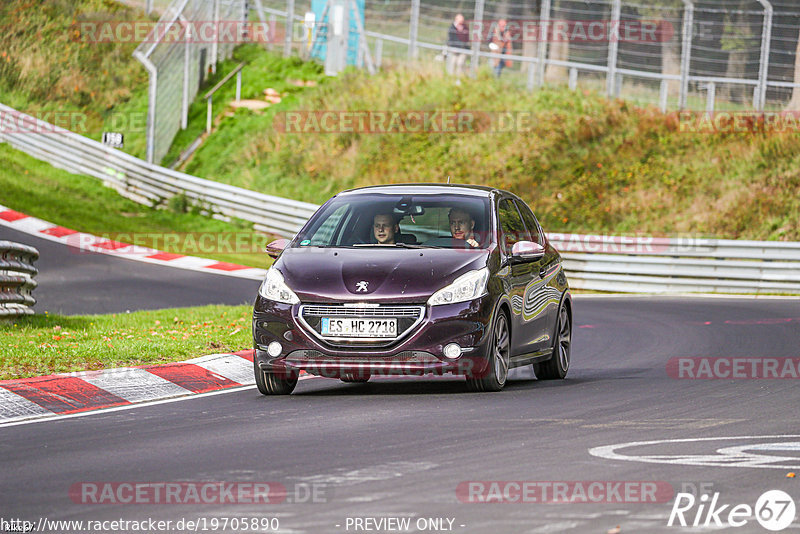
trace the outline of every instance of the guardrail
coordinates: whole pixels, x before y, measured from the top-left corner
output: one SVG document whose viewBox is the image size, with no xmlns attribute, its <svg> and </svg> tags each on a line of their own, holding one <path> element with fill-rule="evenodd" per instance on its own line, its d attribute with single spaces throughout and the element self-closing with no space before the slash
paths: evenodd
<svg viewBox="0 0 800 534">
<path fill-rule="evenodd" d="M 39 251 L 32 247 L 7 241 L 0 241 L 0 317 L 27 315 L 35 313 L 32 308 L 36 301 L 31 292 L 38 286 L 33 277 L 39 272 L 32 264 L 39 258 Z"/>
<path fill-rule="evenodd" d="M 220 218 L 238 218 L 252 222 L 257 230 L 284 236 L 292 236 L 316 209 L 316 205 L 268 195 L 196 177 L 152 164 L 72 132 L 59 128 L 0 103 L 0 114 L 12 119 L 15 128 L 11 130 L 0 127 L 0 140 L 36 158 L 73 173 L 88 175 L 100 179 L 126 197 L 140 203 L 155 206 L 164 205 L 169 198 L 181 194 L 213 216 Z"/>
<path fill-rule="evenodd" d="M 593 236 L 574 234 L 553 234 L 548 237 L 561 252 L 573 288 L 604 291 L 672 293 L 679 292 L 781 293 L 800 294 L 800 242 L 767 242 L 707 239 L 674 239 L 643 237 Z M 15 123 L 28 125 L 30 131 L 7 132 L 0 128 L 0 139 L 36 158 L 72 172 L 99 178 L 125 196 L 143 204 L 162 205 L 172 196 L 181 194 L 216 217 L 234 217 L 253 222 L 256 229 L 287 237 L 292 237 L 319 206 L 313 204 L 276 197 L 200 178 L 154 165 L 71 132 L 60 129 L 0 104 L 0 113 L 13 113 L 25 118 Z"/>
<path fill-rule="evenodd" d="M 601 236 L 570 234 L 550 234 L 549 239 L 562 255 L 572 288 L 605 291 L 661 293 L 678 293 L 701 292 L 763 294 L 800 294 L 800 242 L 772 242 L 729 240 L 698 238 L 668 238 Z"/>
</svg>

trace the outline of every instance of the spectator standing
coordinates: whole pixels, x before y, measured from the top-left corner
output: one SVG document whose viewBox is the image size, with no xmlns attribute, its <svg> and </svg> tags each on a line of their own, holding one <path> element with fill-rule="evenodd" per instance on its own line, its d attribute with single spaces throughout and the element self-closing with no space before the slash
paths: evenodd
<svg viewBox="0 0 800 534">
<path fill-rule="evenodd" d="M 448 38 L 447 43 L 448 49 L 446 67 L 448 73 L 459 77 L 463 75 L 467 54 L 469 47 L 469 33 L 463 15 L 459 13 L 456 16 L 448 31 Z M 457 48 L 459 51 L 452 50 Z"/>
<path fill-rule="evenodd" d="M 489 47 L 491 52 L 506 55 L 511 55 L 513 51 L 512 41 L 510 32 L 507 27 L 507 21 L 504 19 L 500 19 L 489 39 Z M 496 77 L 499 78 L 504 67 L 510 67 L 512 62 L 508 59 L 498 58 L 495 61 L 494 73 Z"/>
</svg>

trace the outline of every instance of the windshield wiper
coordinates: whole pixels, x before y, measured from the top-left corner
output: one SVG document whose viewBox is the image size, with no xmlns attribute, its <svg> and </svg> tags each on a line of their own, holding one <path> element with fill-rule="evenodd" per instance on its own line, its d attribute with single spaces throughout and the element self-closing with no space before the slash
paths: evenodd
<svg viewBox="0 0 800 534">
<path fill-rule="evenodd" d="M 415 249 L 438 248 L 444 248 L 439 246 L 429 245 L 419 245 L 403 243 L 385 244 L 387 243 L 360 243 L 352 245 L 354 247 L 386 247 Z"/>
</svg>

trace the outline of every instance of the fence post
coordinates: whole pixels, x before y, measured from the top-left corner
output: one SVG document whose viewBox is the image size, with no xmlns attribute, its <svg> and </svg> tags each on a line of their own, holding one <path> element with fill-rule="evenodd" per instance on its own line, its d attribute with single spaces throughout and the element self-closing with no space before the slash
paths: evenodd
<svg viewBox="0 0 800 534">
<path fill-rule="evenodd" d="M 571 67 L 568 72 L 569 72 L 568 81 L 568 88 L 573 91 L 577 89 L 578 77 L 578 72 L 577 68 Z"/>
<path fill-rule="evenodd" d="M 479 55 L 483 32 L 484 23 L 483 19 L 484 15 L 484 0 L 475 0 L 474 23 L 480 26 L 477 28 L 479 37 L 478 39 L 474 39 L 475 32 L 473 31 L 472 51 L 470 69 L 472 77 L 476 77 L 479 65 Z"/>
<path fill-rule="evenodd" d="M 707 92 L 706 111 L 713 114 L 715 106 L 715 96 L 716 84 L 713 82 L 709 82 L 706 86 Z"/>
<path fill-rule="evenodd" d="M 412 0 L 409 36 L 409 44 L 408 55 L 409 59 L 415 59 L 417 56 L 417 50 L 418 30 L 419 20 L 420 0 Z"/>
<path fill-rule="evenodd" d="M 659 97 L 659 105 L 661 113 L 666 113 L 668 106 L 668 95 L 669 83 L 667 79 L 662 79 L 660 84 Z"/>
<path fill-rule="evenodd" d="M 693 35 L 694 5 L 693 0 L 683 0 L 684 6 L 684 10 L 682 34 L 682 47 L 680 77 L 679 109 L 685 109 L 687 104 L 688 88 L 688 81 L 690 69 L 692 39 Z"/>
<path fill-rule="evenodd" d="M 148 101 L 148 105 L 146 135 L 146 161 L 151 164 L 154 163 L 156 116 L 156 108 L 158 88 L 158 71 L 154 64 L 143 54 L 139 50 L 134 50 L 133 55 L 145 68 L 149 74 Z"/>
<path fill-rule="evenodd" d="M 191 31 L 192 25 L 182 14 L 179 18 L 185 25 L 184 63 L 182 97 L 181 120 L 181 129 L 185 130 L 188 125 L 189 97 L 189 83 L 190 69 L 191 49 L 192 35 Z"/>
<path fill-rule="evenodd" d="M 210 134 L 212 129 L 213 102 L 213 96 L 209 96 L 207 100 L 207 112 L 206 129 L 206 133 Z"/>
<path fill-rule="evenodd" d="M 381 69 L 382 59 L 383 39 L 379 38 L 376 38 L 375 49 L 376 58 L 375 59 L 375 64 L 376 68 Z"/>
<path fill-rule="evenodd" d="M 270 38 L 269 39 L 268 46 L 270 51 L 274 50 L 276 43 L 276 38 L 277 32 L 276 34 L 277 24 L 277 17 L 273 12 L 269 18 L 269 34 Z"/>
<path fill-rule="evenodd" d="M 606 89 L 608 98 L 614 98 L 617 93 L 615 88 L 617 80 L 616 75 L 618 52 L 619 37 L 620 33 L 619 29 L 621 6 L 621 0 L 614 0 L 612 5 L 611 22 L 612 31 L 610 36 L 610 40 L 608 54 L 608 69 L 606 83 Z"/>
<path fill-rule="evenodd" d="M 220 18 L 220 0 L 214 0 L 213 5 L 214 35 L 214 39 L 211 48 L 211 72 L 216 75 L 216 68 L 219 61 L 219 40 Z"/>
<path fill-rule="evenodd" d="M 532 91 L 535 86 L 535 76 L 537 68 L 537 64 L 535 60 L 532 59 L 527 66 L 528 70 L 527 75 L 527 82 L 526 87 L 528 91 Z"/>
<path fill-rule="evenodd" d="M 146 2 L 146 6 L 145 10 L 147 15 L 150 15 L 153 9 L 153 0 L 147 0 Z"/>
<path fill-rule="evenodd" d="M 757 111 L 763 111 L 765 107 L 769 64 L 769 59 L 771 43 L 771 30 L 773 15 L 773 8 L 771 4 L 768 0 L 758 0 L 760 4 L 764 7 L 764 17 L 762 35 L 758 85 L 755 93 L 754 106 Z"/>
<path fill-rule="evenodd" d="M 540 32 L 537 50 L 538 61 L 537 64 L 537 78 L 536 83 L 539 87 L 543 86 L 544 81 L 547 53 L 550 32 L 551 0 L 542 0 L 540 18 Z"/>
<path fill-rule="evenodd" d="M 287 6 L 286 27 L 285 32 L 284 53 L 284 57 L 288 57 L 291 55 L 292 45 L 292 35 L 294 20 L 294 16 L 295 0 L 287 0 Z"/>
</svg>

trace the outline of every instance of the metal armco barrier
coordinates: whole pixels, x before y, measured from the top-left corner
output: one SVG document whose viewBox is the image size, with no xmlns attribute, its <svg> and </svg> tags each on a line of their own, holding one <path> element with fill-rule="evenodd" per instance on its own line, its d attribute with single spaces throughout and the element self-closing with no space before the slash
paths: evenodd
<svg viewBox="0 0 800 534">
<path fill-rule="evenodd" d="M 258 230 L 285 236 L 293 235 L 316 209 L 316 205 L 263 194 L 193 176 L 149 163 L 72 132 L 64 130 L 0 104 L 0 142 L 5 141 L 15 148 L 61 169 L 98 178 L 117 190 L 121 195 L 146 205 L 162 205 L 171 197 L 182 193 L 192 204 L 200 206 L 214 216 L 233 217 L 253 222 Z M 13 123 L 14 129 L 2 128 Z"/>
<path fill-rule="evenodd" d="M 773 242 L 726 240 L 699 238 L 670 238 L 599 236 L 572 234 L 549 234 L 549 239 L 563 256 L 571 288 L 605 291 L 657 293 L 678 293 L 701 292 L 763 294 L 800 294 L 800 242 Z"/>
<path fill-rule="evenodd" d="M 800 294 L 800 242 L 768 242 L 688 238 L 676 239 L 643 237 L 595 236 L 575 234 L 550 234 L 549 239 L 562 254 L 571 286 L 577 289 L 622 292 L 674 293 L 700 292 Z M 203 179 L 154 165 L 71 132 L 58 129 L 33 117 L 25 116 L 30 131 L 11 131 L 0 129 L 0 140 L 36 158 L 68 171 L 100 178 L 124 196 L 144 204 L 157 205 L 180 193 L 215 216 L 234 217 L 253 222 L 256 229 L 291 238 L 318 207 L 314 204 L 285 199 Z M 0 113 L 22 114 L 0 103 Z"/>
<path fill-rule="evenodd" d="M 32 292 L 38 284 L 33 278 L 38 272 L 33 263 L 39 257 L 39 253 L 35 248 L 7 241 L 0 241 L 0 318 L 10 316 L 27 315 L 35 313 L 32 308 L 36 302 Z"/>
</svg>

